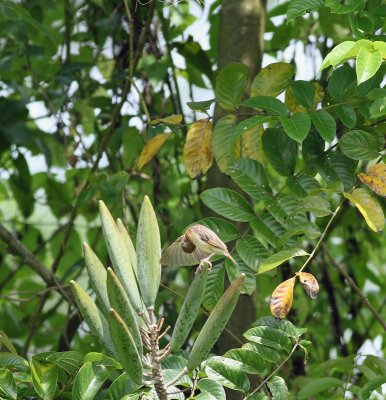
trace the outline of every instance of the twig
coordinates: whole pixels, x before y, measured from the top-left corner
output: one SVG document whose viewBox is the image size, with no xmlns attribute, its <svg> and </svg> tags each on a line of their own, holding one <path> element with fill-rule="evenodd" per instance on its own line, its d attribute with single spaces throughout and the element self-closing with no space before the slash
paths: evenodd
<svg viewBox="0 0 386 400">
<path fill-rule="evenodd" d="M 180 379 L 188 373 L 189 371 L 185 366 L 172 380 L 167 383 L 166 384 L 166 389 L 174 384 Z"/>
<path fill-rule="evenodd" d="M 386 332 L 386 322 L 372 305 L 367 298 L 361 291 L 354 281 L 348 274 L 344 268 L 338 263 L 334 259 L 329 252 L 325 245 L 323 246 L 325 253 L 327 257 L 331 263 L 339 272 L 346 280 L 350 287 L 358 294 L 359 298 L 364 306 L 366 306 L 380 324 Z"/>
<path fill-rule="evenodd" d="M 296 342 L 293 347 L 290 353 L 273 372 L 265 379 L 262 382 L 259 386 L 250 393 L 249 392 L 248 397 L 252 396 L 254 394 L 260 390 L 265 384 L 267 384 L 270 379 L 287 363 L 296 349 L 299 345 L 299 344 L 300 343 Z M 243 399 L 245 400 L 248 398 L 246 397 Z"/>
<path fill-rule="evenodd" d="M 147 106 L 145 102 L 142 94 L 135 83 L 134 79 L 132 77 L 130 80 L 132 85 L 136 91 L 139 97 L 140 101 L 140 103 L 146 116 L 147 120 L 147 124 L 150 124 L 151 121 L 151 117 L 148 110 Z"/>
</svg>

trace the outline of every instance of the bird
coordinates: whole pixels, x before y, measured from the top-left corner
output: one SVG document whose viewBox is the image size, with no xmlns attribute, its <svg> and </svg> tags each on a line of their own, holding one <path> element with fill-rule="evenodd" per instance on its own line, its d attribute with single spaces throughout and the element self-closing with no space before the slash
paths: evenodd
<svg viewBox="0 0 386 400">
<path fill-rule="evenodd" d="M 202 265 L 206 263 L 210 270 L 212 266 L 210 259 L 215 255 L 222 255 L 230 259 L 233 263 L 237 265 L 236 261 L 230 254 L 225 244 L 217 235 L 217 234 L 207 227 L 200 224 L 194 224 L 186 229 L 183 235 L 179 236 L 164 252 L 160 261 L 161 265 L 170 267 L 189 266 L 199 264 L 196 273 L 200 270 Z"/>
</svg>

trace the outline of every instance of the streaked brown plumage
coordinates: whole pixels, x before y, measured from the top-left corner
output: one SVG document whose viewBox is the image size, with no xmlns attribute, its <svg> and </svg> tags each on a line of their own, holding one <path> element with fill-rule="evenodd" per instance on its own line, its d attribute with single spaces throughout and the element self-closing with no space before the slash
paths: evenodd
<svg viewBox="0 0 386 400">
<path fill-rule="evenodd" d="M 204 262 L 207 262 L 211 267 L 210 258 L 216 254 L 220 254 L 230 259 L 233 263 L 237 264 L 233 257 L 230 254 L 227 247 L 215 233 L 204 225 L 196 224 L 189 227 L 182 236 L 181 236 L 171 245 L 164 252 L 161 259 L 161 264 L 165 266 L 176 267 L 183 266 L 200 265 Z"/>
</svg>

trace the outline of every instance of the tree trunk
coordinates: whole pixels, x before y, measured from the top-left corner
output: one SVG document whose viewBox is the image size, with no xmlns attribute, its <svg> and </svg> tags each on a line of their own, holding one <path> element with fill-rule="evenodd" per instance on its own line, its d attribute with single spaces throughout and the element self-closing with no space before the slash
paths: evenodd
<svg viewBox="0 0 386 400">
<path fill-rule="evenodd" d="M 261 68 L 263 51 L 265 24 L 265 0 L 223 0 L 220 16 L 218 60 L 218 65 L 220 69 L 231 63 L 239 61 L 248 66 L 249 76 L 247 94 L 250 90 L 251 81 Z M 228 324 L 228 328 L 238 337 L 242 339 L 242 335 L 250 326 L 255 319 L 256 315 L 255 301 L 254 296 L 241 296 L 234 312 Z M 220 172 L 216 164 L 209 171 L 206 187 L 229 187 L 234 190 L 238 190 L 228 176 Z M 219 354 L 223 354 L 231 348 L 241 347 L 239 343 L 225 332 L 217 344 Z M 240 394 L 234 391 L 227 391 L 227 399 L 231 400 L 243 398 Z M 218 106 L 215 111 L 216 120 L 223 115 L 223 110 Z"/>
</svg>

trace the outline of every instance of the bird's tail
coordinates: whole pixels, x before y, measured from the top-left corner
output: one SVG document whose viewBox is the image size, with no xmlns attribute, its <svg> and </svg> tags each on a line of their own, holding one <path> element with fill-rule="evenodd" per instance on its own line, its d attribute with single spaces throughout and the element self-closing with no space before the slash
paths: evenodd
<svg viewBox="0 0 386 400">
<path fill-rule="evenodd" d="M 229 252 L 227 252 L 223 254 L 225 255 L 225 256 L 232 261 L 234 265 L 238 265 L 237 261 L 233 258 Z"/>
</svg>

